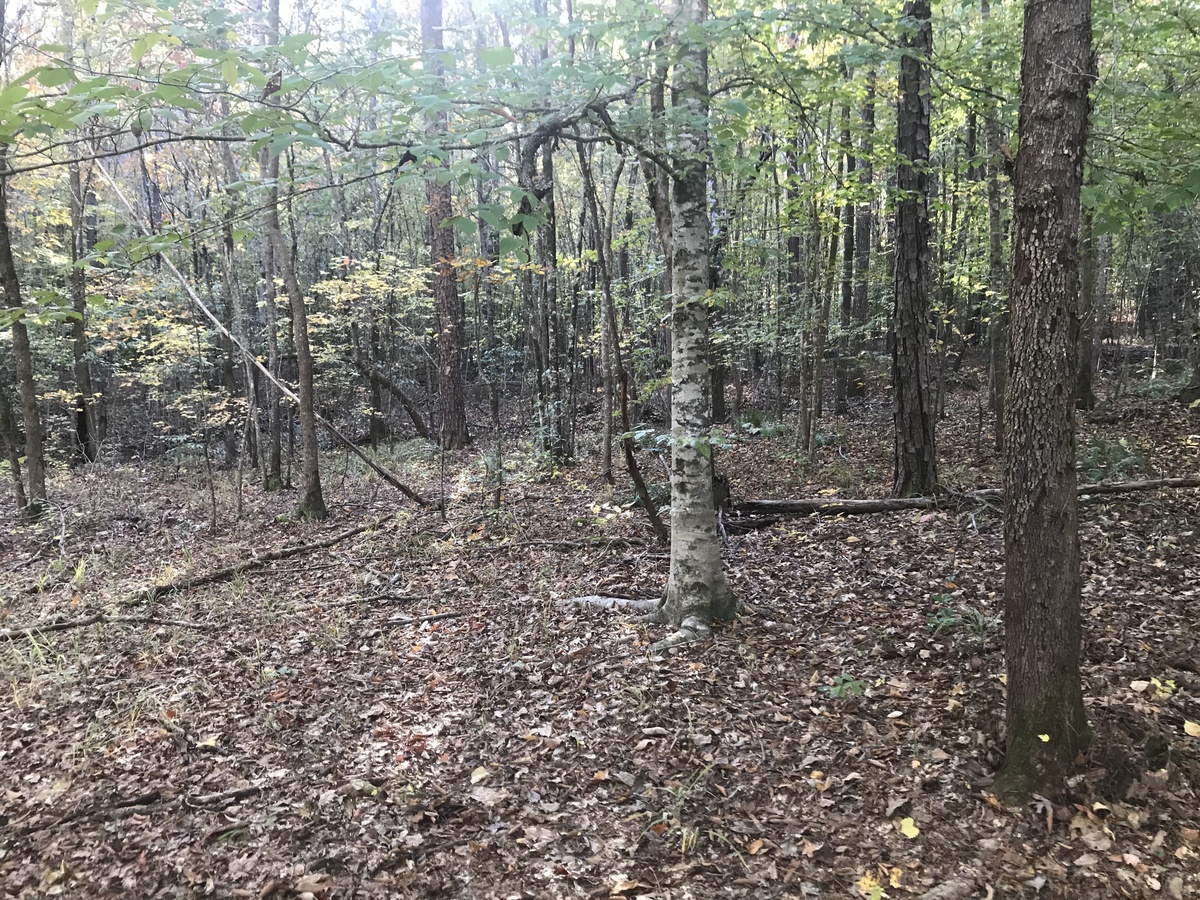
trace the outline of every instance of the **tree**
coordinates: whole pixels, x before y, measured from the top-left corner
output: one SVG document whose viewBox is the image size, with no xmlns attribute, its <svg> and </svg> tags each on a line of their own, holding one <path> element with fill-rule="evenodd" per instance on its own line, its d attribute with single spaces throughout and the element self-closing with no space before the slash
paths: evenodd
<svg viewBox="0 0 1200 900">
<path fill-rule="evenodd" d="M 291 310 L 293 341 L 297 356 L 298 406 L 302 444 L 302 496 L 297 512 L 300 517 L 318 520 L 328 517 L 321 487 L 315 401 L 315 367 L 310 345 L 305 297 L 296 275 L 292 252 L 283 234 L 279 214 L 279 155 L 267 149 L 266 175 L 269 181 L 267 200 L 263 212 L 263 227 L 281 277 Z M 279 0 L 270 0 L 268 10 L 268 30 L 276 44 L 279 39 Z"/>
<path fill-rule="evenodd" d="M 895 410 L 895 471 L 893 493 L 900 497 L 927 495 L 935 492 L 937 481 L 934 417 L 929 388 L 928 327 L 930 268 L 928 196 L 930 145 L 930 90 L 929 59 L 933 50 L 930 0 L 908 0 L 904 7 L 905 35 L 899 75 L 899 107 L 897 113 L 897 150 L 898 154 L 896 220 L 892 373 Z"/>
<path fill-rule="evenodd" d="M 682 0 L 679 57 L 674 66 L 672 92 L 674 111 L 680 114 L 671 171 L 672 325 L 671 483 L 672 508 L 670 568 L 665 597 L 658 616 L 676 632 L 654 646 L 659 650 L 709 635 L 713 620 L 732 618 L 737 603 L 725 580 L 715 519 L 709 398 L 708 331 L 709 228 L 707 178 L 708 59 L 702 28 L 708 13 L 707 0 Z"/>
<path fill-rule="evenodd" d="M 1010 797 L 1057 790 L 1063 774 L 1090 739 L 1079 670 L 1081 635 L 1081 587 L 1074 435 L 1075 322 L 1080 288 L 1079 263 L 1080 199 L 1092 77 L 1090 0 L 1026 0 L 1019 126 L 1020 141 L 1015 184 L 1013 265 L 1005 420 L 1005 610 L 1007 682 L 1007 750 L 995 789 Z"/>
<path fill-rule="evenodd" d="M 441 445 L 446 449 L 463 449 L 470 441 L 466 418 L 463 367 L 463 341 L 457 279 L 453 263 L 455 247 L 454 231 L 448 221 L 453 216 L 450 181 L 445 177 L 431 177 L 426 186 L 432 272 L 430 280 L 436 310 L 440 393 L 442 410 Z M 426 62 L 431 76 L 440 80 L 443 72 L 442 0 L 421 0 L 421 33 Z M 431 114 L 428 131 L 434 141 L 445 129 L 444 113 Z M 448 171 L 442 167 L 441 174 L 448 175 Z"/>
</svg>

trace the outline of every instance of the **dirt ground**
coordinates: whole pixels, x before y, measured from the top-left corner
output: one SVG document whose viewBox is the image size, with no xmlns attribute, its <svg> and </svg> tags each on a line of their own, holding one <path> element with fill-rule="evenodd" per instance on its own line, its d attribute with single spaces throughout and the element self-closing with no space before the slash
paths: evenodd
<svg viewBox="0 0 1200 900">
<path fill-rule="evenodd" d="M 607 488 L 593 459 L 557 471 L 543 465 L 513 437 L 503 510 L 489 516 L 481 447 L 447 459 L 448 517 L 416 508 L 339 453 L 325 462 L 332 520 L 315 526 L 288 519 L 295 492 L 267 496 L 249 485 L 242 519 L 235 522 L 230 473 L 217 475 L 218 529 L 212 530 L 205 470 L 193 460 L 58 471 L 53 514 L 35 528 L 0 519 L 0 628 L 44 630 L 0 639 L 0 778 L 0 895 L 14 897 L 458 897 L 1169 898 L 1200 897 L 1200 739 L 1186 733 L 1200 718 L 1200 506 L 1197 491 L 1161 491 L 1083 500 L 1085 696 L 1098 737 L 1065 796 L 1004 809 L 988 791 L 1003 746 L 1002 530 L 995 507 L 790 520 L 742 534 L 730 526 L 725 548 L 728 576 L 746 611 L 711 640 L 656 660 L 644 648 L 661 634 L 620 611 L 578 610 L 559 601 L 582 595 L 657 597 L 668 563 L 624 486 Z M 889 407 L 883 402 L 831 423 L 815 464 L 797 458 L 790 434 L 737 434 L 719 455 L 736 497 L 884 496 L 890 483 Z M 1141 477 L 1197 474 L 1200 421 L 1177 404 L 1139 399 L 1082 423 L 1081 448 L 1105 475 L 1123 475 L 1120 440 L 1146 451 Z M 944 481 L 961 489 L 997 484 L 996 464 L 968 397 L 939 425 Z M 372 530 L 196 588 L 146 600 L 139 590 L 378 521 Z M 439 459 L 414 443 L 385 453 L 389 465 L 430 495 L 439 495 Z M 99 616 L 108 620 L 56 632 L 45 626 Z"/>
</svg>

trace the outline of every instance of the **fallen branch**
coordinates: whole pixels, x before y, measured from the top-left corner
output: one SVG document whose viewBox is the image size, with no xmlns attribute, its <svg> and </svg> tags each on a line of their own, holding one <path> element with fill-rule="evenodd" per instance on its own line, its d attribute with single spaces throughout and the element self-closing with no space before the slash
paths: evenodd
<svg viewBox="0 0 1200 900">
<path fill-rule="evenodd" d="M 97 614 L 82 619 L 61 621 L 19 628 L 0 630 L 0 639 L 14 640 L 40 634 L 59 632 L 97 624 L 146 624 L 204 630 L 214 626 L 206 623 L 167 619 L 150 616 L 111 616 L 104 614 Z"/>
<path fill-rule="evenodd" d="M 463 616 L 464 612 L 442 612 L 444 613 L 433 614 L 416 617 L 392 619 L 387 620 L 385 624 L 390 626 L 397 627 L 420 623 L 437 621 Z"/>
<path fill-rule="evenodd" d="M 208 573 L 177 578 L 166 584 L 149 587 L 134 594 L 128 602 L 150 602 L 167 593 L 190 590 L 202 586 L 231 579 L 249 570 L 260 568 L 270 563 L 328 547 L 366 531 L 378 528 L 389 517 L 384 517 L 313 542 L 259 554 L 228 567 Z"/>
<path fill-rule="evenodd" d="M 1118 482 L 1103 482 L 1084 485 L 1079 485 L 1078 494 L 1094 495 L 1104 495 L 1119 494 L 1167 488 L 1200 488 L 1200 477 L 1181 477 L 1153 480 Z"/>
<path fill-rule="evenodd" d="M 734 510 L 738 516 L 788 515 L 812 515 L 829 516 L 862 514 L 929 509 L 951 509 L 988 504 L 1003 500 L 1003 493 L 995 488 L 963 493 L 948 493 L 935 497 L 857 499 L 836 499 L 816 498 L 792 500 L 743 500 L 734 505 Z M 1101 482 L 1077 485 L 1077 494 L 1089 496 L 1114 495 L 1170 488 L 1183 489 L 1200 488 L 1200 476 L 1121 482 Z M 729 521 L 736 524 L 736 518 Z"/>
<path fill-rule="evenodd" d="M 184 805 L 191 807 L 214 807 L 223 808 L 235 802 L 262 792 L 261 786 L 248 786 L 246 787 L 187 798 L 184 798 Z"/>
</svg>

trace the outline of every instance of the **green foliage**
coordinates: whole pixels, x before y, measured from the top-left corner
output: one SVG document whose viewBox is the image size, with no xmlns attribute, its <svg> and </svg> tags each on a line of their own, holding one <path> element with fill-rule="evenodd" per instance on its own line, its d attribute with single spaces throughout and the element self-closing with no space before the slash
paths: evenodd
<svg viewBox="0 0 1200 900">
<path fill-rule="evenodd" d="M 832 684 L 823 685 L 820 689 L 834 699 L 843 700 L 862 696 L 865 691 L 866 682 L 847 673 L 842 673 L 834 677 Z"/>
<path fill-rule="evenodd" d="M 930 599 L 935 603 L 935 608 L 927 615 L 927 626 L 934 636 L 962 630 L 982 641 L 999 623 L 999 616 L 986 614 L 981 610 L 968 604 L 955 604 L 953 596 L 947 593 L 933 594 Z"/>
<path fill-rule="evenodd" d="M 1098 436 L 1091 439 L 1086 446 L 1079 449 L 1077 456 L 1077 469 L 1080 478 L 1088 482 L 1095 482 L 1135 476 L 1146 471 L 1150 461 L 1149 450 L 1139 446 L 1126 437 L 1110 440 Z"/>
</svg>

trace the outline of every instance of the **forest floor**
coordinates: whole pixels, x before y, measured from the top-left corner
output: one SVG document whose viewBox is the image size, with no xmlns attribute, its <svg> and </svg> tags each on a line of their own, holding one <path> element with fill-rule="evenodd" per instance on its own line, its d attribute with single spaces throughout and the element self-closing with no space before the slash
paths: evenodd
<svg viewBox="0 0 1200 900">
<path fill-rule="evenodd" d="M 197 461 L 64 470 L 54 480 L 55 511 L 37 528 L 0 519 L 0 628 L 110 617 L 89 626 L 0 639 L 0 778 L 0 897 L 593 897 L 1034 898 L 1200 897 L 1200 742 L 1183 728 L 1200 720 L 1200 505 L 1196 491 L 1142 493 L 1083 501 L 1085 695 L 1098 738 L 1065 797 L 1006 809 L 988 792 L 1003 741 L 1002 532 L 996 508 L 790 520 L 726 539 L 727 574 L 746 611 L 711 640 L 656 659 L 645 648 L 662 634 L 619 612 L 573 609 L 559 602 L 578 595 L 658 596 L 668 563 L 624 487 L 607 488 L 594 460 L 549 471 L 515 441 L 502 512 L 489 517 L 481 461 L 491 441 L 485 432 L 478 449 L 447 459 L 448 518 L 413 507 L 340 453 L 327 458 L 325 484 L 333 518 L 318 525 L 288 519 L 295 492 L 267 495 L 247 486 L 242 519 L 235 520 L 229 472 L 217 480 L 218 529 L 211 529 L 207 480 Z M 790 435 L 739 434 L 720 455 L 735 497 L 885 496 L 890 483 L 890 408 L 884 401 L 830 423 L 815 464 L 798 459 Z M 1135 400 L 1081 422 L 1080 452 L 1104 476 L 1197 474 L 1198 416 L 1169 401 Z M 957 395 L 939 429 L 944 481 L 962 490 L 999 482 L 989 434 L 978 434 L 977 397 Z M 378 520 L 375 529 L 195 590 L 138 600 L 138 590 Z M 384 453 L 390 466 L 436 497 L 439 457 L 414 443 Z M 662 464 L 643 457 L 649 475 L 662 482 Z"/>
</svg>

